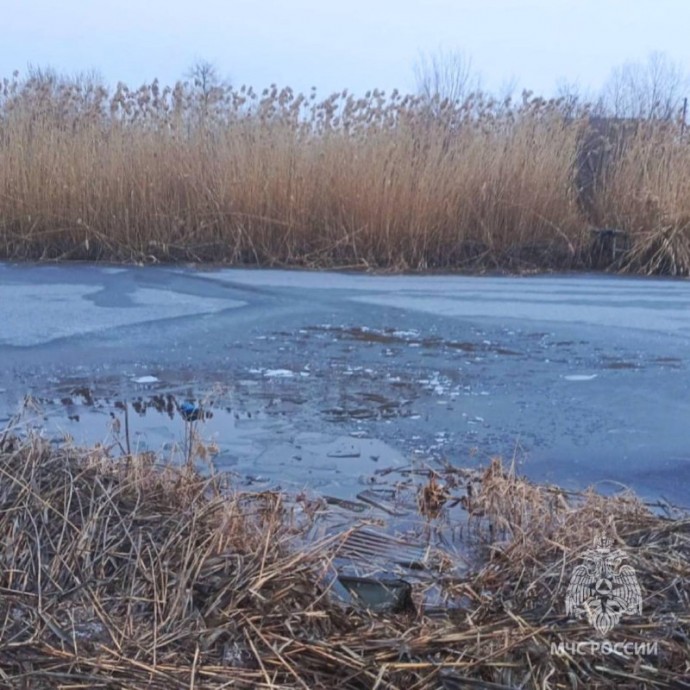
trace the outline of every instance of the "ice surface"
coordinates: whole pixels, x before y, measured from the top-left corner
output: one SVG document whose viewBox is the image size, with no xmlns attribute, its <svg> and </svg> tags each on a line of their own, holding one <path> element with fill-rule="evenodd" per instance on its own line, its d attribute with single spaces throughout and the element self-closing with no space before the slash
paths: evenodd
<svg viewBox="0 0 690 690">
<path fill-rule="evenodd" d="M 127 294 L 127 300 L 120 306 L 100 306 L 94 302 L 94 296 L 102 292 L 102 288 L 84 284 L 0 284 L 0 323 L 4 324 L 0 332 L 0 345 L 9 345 L 22 347 L 39 345 L 53 340 L 80 335 L 115 327 L 121 327 L 179 317 L 214 313 L 230 308 L 242 306 L 246 303 L 237 300 L 181 294 L 170 290 L 139 287 Z"/>
</svg>

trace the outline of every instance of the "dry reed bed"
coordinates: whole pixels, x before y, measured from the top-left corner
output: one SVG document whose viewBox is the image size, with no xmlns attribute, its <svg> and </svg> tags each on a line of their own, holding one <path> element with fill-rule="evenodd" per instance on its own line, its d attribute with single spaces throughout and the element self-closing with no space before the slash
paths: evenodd
<svg viewBox="0 0 690 690">
<path fill-rule="evenodd" d="M 485 541 L 486 557 L 468 577 L 444 580 L 452 617 L 425 616 L 424 610 L 393 615 L 349 609 L 331 597 L 324 576 L 338 541 L 297 548 L 303 527 L 279 494 L 234 494 L 217 478 L 203 478 L 188 467 L 157 466 L 151 454 L 112 460 L 103 448 L 79 451 L 70 447 L 56 448 L 36 438 L 20 441 L 5 434 L 0 451 L 0 686 L 11 688 L 313 688 L 500 688 L 685 687 L 690 669 L 689 634 L 690 520 L 655 517 L 635 498 L 609 499 L 593 494 L 568 502 L 562 493 L 528 484 L 494 463 L 486 472 L 469 508 L 473 537 Z M 658 658 L 551 656 L 550 643 L 591 639 L 593 633 L 585 623 L 568 621 L 562 612 L 565 588 L 579 549 L 591 543 L 592 530 L 603 527 L 629 550 L 645 595 L 643 617 L 624 619 L 610 636 L 612 640 L 658 640 Z"/>
<path fill-rule="evenodd" d="M 473 94 L 465 102 L 449 103 L 374 91 L 360 99 L 344 92 L 322 100 L 271 87 L 263 93 L 217 86 L 202 90 L 179 84 L 173 90 L 154 83 L 133 91 L 120 84 L 113 93 L 95 84 L 40 73 L 27 80 L 5 80 L 0 93 L 0 257 L 18 259 L 74 259 L 144 261 L 220 261 L 236 264 L 361 267 L 403 269 L 514 269 L 582 268 L 590 266 L 590 220 L 578 202 L 576 160 L 589 109 L 572 112 L 565 102 L 525 96 L 520 102 L 497 101 L 484 94 Z M 627 141 L 623 161 L 596 190 L 597 219 L 630 233 L 634 252 L 616 267 L 642 272 L 687 273 L 690 268 L 688 221 L 690 217 L 689 147 L 672 124 L 651 122 L 643 126 Z"/>
</svg>

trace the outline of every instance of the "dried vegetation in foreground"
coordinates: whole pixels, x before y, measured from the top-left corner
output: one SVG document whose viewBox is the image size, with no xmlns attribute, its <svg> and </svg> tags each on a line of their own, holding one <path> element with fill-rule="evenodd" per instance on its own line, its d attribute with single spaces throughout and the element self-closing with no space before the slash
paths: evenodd
<svg viewBox="0 0 690 690">
<path fill-rule="evenodd" d="M 464 577 L 443 576 L 449 615 L 429 615 L 422 605 L 398 614 L 375 613 L 346 606 L 331 594 L 326 576 L 340 538 L 307 545 L 301 537 L 313 516 L 293 511 L 285 497 L 273 493 L 239 494 L 187 467 L 157 466 L 150 454 L 112 460 L 101 447 L 88 451 L 56 447 L 35 438 L 21 441 L 4 434 L 0 451 L 0 539 L 3 545 L 0 578 L 0 685 L 11 688 L 325 688 L 561 688 L 683 688 L 690 672 L 689 634 L 690 519 L 656 517 L 634 498 L 605 498 L 595 494 L 567 498 L 564 493 L 528 484 L 493 463 L 468 502 L 470 535 L 483 544 L 481 561 Z M 551 655 L 550 644 L 592 639 L 591 627 L 564 616 L 563 599 L 569 574 L 596 527 L 606 529 L 629 553 L 644 592 L 643 616 L 625 618 L 610 634 L 611 641 L 658 641 L 657 657 Z"/>
<path fill-rule="evenodd" d="M 156 82 L 132 91 L 121 84 L 112 92 L 95 83 L 38 72 L 26 80 L 6 79 L 0 86 L 0 257 L 19 259 L 80 259 L 148 262 L 186 260 L 236 264 L 405 269 L 528 270 L 604 267 L 646 273 L 687 274 L 690 269 L 690 148 L 678 123 L 669 120 L 628 123 L 622 145 L 593 188 L 581 172 L 611 146 L 582 153 L 591 110 L 563 99 L 547 101 L 525 93 L 520 101 L 498 100 L 479 92 L 455 102 L 373 91 L 360 98 L 342 91 L 323 100 L 273 86 L 260 93 L 218 85 L 163 87 Z M 625 256 L 592 248 L 592 225 L 621 229 L 630 239 Z"/>
</svg>

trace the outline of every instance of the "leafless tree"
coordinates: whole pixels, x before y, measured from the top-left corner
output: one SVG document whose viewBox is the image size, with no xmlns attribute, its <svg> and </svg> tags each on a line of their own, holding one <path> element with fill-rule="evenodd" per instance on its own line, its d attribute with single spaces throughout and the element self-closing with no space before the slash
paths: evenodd
<svg viewBox="0 0 690 690">
<path fill-rule="evenodd" d="M 418 92 L 428 104 L 439 104 L 446 100 L 452 103 L 464 100 L 471 92 L 479 90 L 481 81 L 473 69 L 471 59 L 464 53 L 460 51 L 449 51 L 440 49 L 434 53 L 430 54 L 422 53 L 414 67 L 415 78 Z"/>
<path fill-rule="evenodd" d="M 229 83 L 221 79 L 216 65 L 204 59 L 199 59 L 193 63 L 185 75 L 189 81 L 194 96 L 199 109 L 199 113 L 202 117 L 206 117 L 213 112 L 215 107 L 223 97 L 225 90 L 229 87 Z"/>
<path fill-rule="evenodd" d="M 564 79 L 559 79 L 556 84 L 555 98 L 560 110 L 566 118 L 575 119 L 591 112 L 595 99 L 590 92 L 583 90 L 578 82 Z"/>
<path fill-rule="evenodd" d="M 664 53 L 652 52 L 645 62 L 628 62 L 614 69 L 603 87 L 600 100 L 603 111 L 616 118 L 657 119 L 669 120 L 677 116 L 690 89 L 690 78 L 680 65 L 672 61 Z"/>
<path fill-rule="evenodd" d="M 194 62 L 185 75 L 190 79 L 192 86 L 202 94 L 207 95 L 211 93 L 212 89 L 220 86 L 221 81 L 216 66 L 212 63 L 203 59 Z"/>
</svg>

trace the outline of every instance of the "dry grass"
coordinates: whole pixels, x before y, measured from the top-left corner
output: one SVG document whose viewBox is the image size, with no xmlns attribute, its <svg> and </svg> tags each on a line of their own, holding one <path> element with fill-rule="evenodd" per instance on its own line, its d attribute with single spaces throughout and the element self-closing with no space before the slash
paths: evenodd
<svg viewBox="0 0 690 690">
<path fill-rule="evenodd" d="M 582 133 L 589 123 L 587 105 L 574 112 L 566 100 L 544 100 L 525 93 L 520 102 L 498 101 L 478 92 L 459 102 L 429 102 L 422 98 L 374 91 L 359 99 L 343 91 L 323 100 L 272 87 L 263 92 L 219 86 L 201 91 L 183 83 L 166 89 L 155 82 L 132 91 L 120 84 L 112 93 L 97 84 L 39 72 L 27 80 L 5 79 L 0 89 L 0 257 L 26 259 L 81 259 L 149 262 L 185 260 L 263 265 L 338 266 L 402 269 L 582 269 L 592 265 L 590 223 L 618 228 L 631 235 L 631 251 L 611 267 L 646 273 L 686 274 L 690 271 L 688 147 L 676 122 L 642 122 L 597 186 L 585 212 L 579 197 Z"/>
<path fill-rule="evenodd" d="M 589 234 L 576 204 L 572 170 L 580 123 L 567 121 L 559 102 L 526 97 L 520 104 L 500 103 L 478 93 L 462 103 L 435 104 L 432 112 L 420 98 L 375 92 L 359 99 L 342 92 L 321 101 L 272 87 L 259 96 L 250 89 L 215 88 L 205 96 L 179 84 L 173 91 L 154 83 L 132 92 L 121 85 L 113 94 L 94 86 L 40 74 L 27 81 L 6 81 L 0 103 L 0 257 L 153 261 L 192 260 L 275 265 L 387 267 L 400 269 L 572 267 L 580 264 Z"/>
<path fill-rule="evenodd" d="M 606 225 L 625 229 L 631 236 L 632 250 L 621 263 L 624 270 L 652 274 L 689 275 L 690 269 L 690 146 L 687 138 L 681 138 L 676 123 L 660 122 L 641 122 L 627 140 L 617 163 L 610 172 L 598 200 L 600 215 Z"/>
<path fill-rule="evenodd" d="M 476 568 L 463 577 L 439 573 L 453 616 L 427 616 L 423 605 L 415 612 L 380 614 L 344 607 L 330 593 L 326 574 L 339 538 L 305 546 L 301 536 L 305 529 L 280 494 L 236 494 L 215 478 L 203 478 L 188 468 L 156 466 L 151 455 L 110 459 L 102 447 L 87 451 L 53 447 L 35 438 L 23 442 L 4 434 L 0 451 L 0 541 L 3 545 L 0 578 L 0 684 L 10 688 L 263 688 L 502 688 L 527 687 L 554 688 L 682 688 L 690 670 L 689 634 L 690 520 L 655 517 L 634 497 L 610 499 L 592 494 L 574 499 L 559 492 L 526 484 L 495 463 L 485 473 L 469 507 L 474 534 L 486 547 Z M 658 658 L 582 657 L 550 655 L 550 643 L 591 639 L 592 631 L 582 622 L 568 620 L 563 613 L 563 595 L 579 550 L 590 543 L 593 529 L 604 528 L 629 550 L 644 591 L 644 617 L 623 619 L 611 640 L 658 640 Z"/>
</svg>

